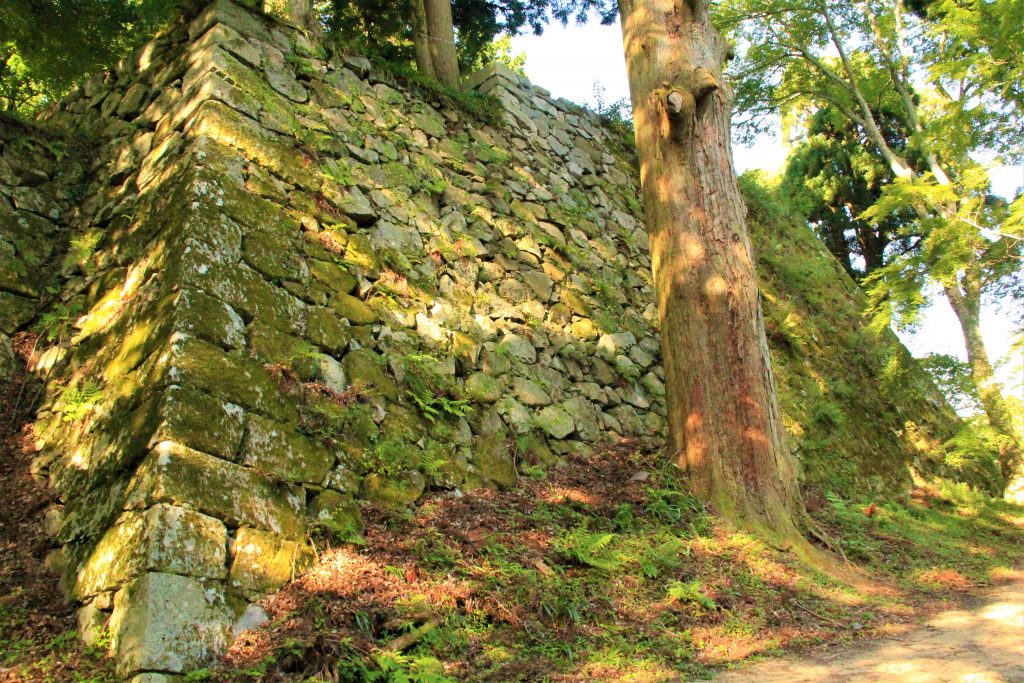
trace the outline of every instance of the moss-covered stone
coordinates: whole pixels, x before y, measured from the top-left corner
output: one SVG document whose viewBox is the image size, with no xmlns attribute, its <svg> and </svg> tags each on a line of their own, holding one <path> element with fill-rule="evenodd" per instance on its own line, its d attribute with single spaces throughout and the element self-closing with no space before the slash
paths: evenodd
<svg viewBox="0 0 1024 683">
<path fill-rule="evenodd" d="M 305 185 L 310 177 L 310 161 L 285 141 L 282 137 L 263 128 L 258 123 L 220 102 L 209 100 L 201 105 L 188 126 L 188 132 L 193 135 L 206 135 L 217 141 L 237 149 L 248 158 L 261 164 L 290 183 Z"/>
<path fill-rule="evenodd" d="M 189 507 L 222 520 L 232 526 L 245 525 L 272 531 L 289 538 L 302 538 L 305 532 L 304 515 L 305 504 L 303 490 L 281 485 L 247 468 L 193 450 L 164 442 L 149 453 L 132 480 L 127 497 L 130 507 L 148 507 L 162 502 Z"/>
<path fill-rule="evenodd" d="M 493 403 L 500 399 L 504 390 L 500 382 L 496 379 L 482 372 L 471 374 L 465 381 L 463 387 L 463 394 L 466 399 L 474 402 L 483 403 Z"/>
<path fill-rule="evenodd" d="M 361 533 L 363 525 L 360 509 L 358 505 L 352 497 L 333 490 L 326 490 L 317 495 L 309 505 L 309 515 L 315 525 L 320 525 L 329 532 L 344 537 L 348 535 Z"/>
<path fill-rule="evenodd" d="M 563 439 L 573 432 L 575 427 L 572 416 L 562 408 L 557 406 L 548 406 L 536 414 L 535 419 L 535 424 L 548 435 L 556 439 Z"/>
<path fill-rule="evenodd" d="M 332 292 L 342 294 L 348 294 L 355 288 L 357 280 L 355 276 L 347 271 L 344 267 L 334 262 L 313 259 L 309 263 L 310 272 L 313 278 L 322 283 Z"/>
<path fill-rule="evenodd" d="M 498 486 L 505 488 L 512 486 L 518 477 L 513 456 L 504 431 L 485 434 L 478 437 L 473 446 L 473 463 L 483 477 Z"/>
<path fill-rule="evenodd" d="M 361 233 L 357 233 L 349 236 L 344 258 L 345 262 L 351 265 L 367 277 L 375 279 L 380 276 L 380 260 L 367 235 Z"/>
<path fill-rule="evenodd" d="M 239 315 L 229 306 L 223 302 L 202 292 L 194 290 L 182 290 L 175 303 L 175 313 L 178 320 L 177 329 L 200 339 L 225 348 L 241 348 L 245 347 L 244 330 L 245 324 Z"/>
<path fill-rule="evenodd" d="M 259 529 L 243 527 L 238 529 L 232 545 L 233 555 L 228 578 L 228 584 L 248 597 L 260 597 L 278 588 L 306 569 L 312 560 L 312 554 L 305 542 L 283 539 L 276 534 Z"/>
<path fill-rule="evenodd" d="M 166 375 L 168 383 L 193 387 L 219 399 L 239 405 L 246 409 L 294 423 L 298 416 L 296 407 L 282 396 L 281 391 L 267 371 L 260 364 L 239 354 L 226 352 L 204 342 L 190 338 L 179 338 L 174 341 L 168 354 Z"/>
<path fill-rule="evenodd" d="M 295 482 L 322 484 L 335 461 L 334 455 L 319 444 L 298 433 L 290 426 L 256 415 L 248 415 L 244 439 L 241 450 L 243 463 L 272 477 Z"/>
<path fill-rule="evenodd" d="M 359 495 L 367 500 L 384 508 L 397 511 L 403 510 L 414 503 L 424 492 L 426 485 L 426 479 L 421 473 L 415 470 L 408 470 L 389 476 L 379 473 L 370 473 L 363 479 Z"/>
<path fill-rule="evenodd" d="M 306 312 L 306 337 L 313 343 L 331 353 L 340 354 L 345 351 L 352 337 L 351 327 L 334 310 L 324 307 L 309 307 Z"/>
<path fill-rule="evenodd" d="M 247 329 L 249 353 L 256 358 L 266 363 L 275 364 L 286 364 L 298 358 L 303 352 L 303 342 L 299 337 L 280 330 L 258 319 L 250 324 Z"/>
<path fill-rule="evenodd" d="M 305 266 L 287 237 L 277 233 L 266 231 L 248 231 L 245 236 L 242 243 L 243 257 L 250 266 L 266 278 L 272 280 L 298 280 L 302 276 Z"/>
<path fill-rule="evenodd" d="M 378 321 L 378 315 L 372 308 L 362 301 L 355 297 L 345 294 L 338 293 L 330 298 L 328 304 L 343 318 L 348 320 L 354 325 L 365 325 L 372 324 Z"/>
<path fill-rule="evenodd" d="M 187 447 L 229 460 L 235 459 L 242 439 L 244 410 L 239 406 L 219 400 L 193 389 L 176 386 L 168 387 L 160 408 L 160 421 L 151 442 L 171 441 Z"/>
<path fill-rule="evenodd" d="M 36 304 L 35 300 L 7 292 L 0 291 L 0 332 L 10 335 L 14 333 L 32 319 Z"/>
<path fill-rule="evenodd" d="M 342 362 L 345 373 L 350 383 L 359 386 L 376 393 L 392 401 L 397 401 L 399 396 L 398 387 L 392 378 L 388 376 L 382 365 L 380 356 L 368 349 L 357 349 L 347 353 Z"/>
</svg>

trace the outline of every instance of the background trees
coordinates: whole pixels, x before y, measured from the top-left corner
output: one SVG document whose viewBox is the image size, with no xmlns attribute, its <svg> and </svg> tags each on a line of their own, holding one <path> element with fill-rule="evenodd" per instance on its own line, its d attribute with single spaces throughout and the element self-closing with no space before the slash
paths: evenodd
<svg viewBox="0 0 1024 683">
<path fill-rule="evenodd" d="M 783 189 L 803 212 L 819 237 L 852 277 L 859 280 L 881 268 L 886 262 L 886 254 L 892 248 L 904 252 L 913 242 L 902 230 L 913 217 L 911 209 L 898 210 L 873 222 L 861 215 L 879 200 L 884 186 L 893 180 L 892 172 L 878 152 L 867 143 L 856 125 L 830 107 L 813 111 L 798 124 L 800 140 L 790 153 L 783 176 Z M 888 138 L 903 135 L 905 128 L 891 116 L 882 118 Z"/>
<path fill-rule="evenodd" d="M 873 204 L 858 215 L 879 230 L 895 221 L 902 248 L 886 251 L 886 263 L 867 279 L 878 324 L 884 326 L 893 318 L 912 322 L 933 291 L 945 295 L 960 321 L 973 379 L 990 425 L 1003 437 L 999 463 L 1010 492 L 1024 487 L 1020 445 L 1009 407 L 997 384 L 981 337 L 979 322 L 981 307 L 995 295 L 1020 297 L 1024 199 L 1010 205 L 991 196 L 981 154 L 998 155 L 1009 161 L 1022 158 L 1019 130 L 1022 123 L 1021 56 L 1013 47 L 1024 32 L 1024 4 L 1019 0 L 944 0 L 909 7 L 901 0 L 731 0 L 722 13 L 743 49 L 738 65 L 738 104 L 755 131 L 764 114 L 827 111 L 850 125 L 890 170 Z M 886 129 L 886 112 L 906 133 L 894 136 Z"/>
</svg>

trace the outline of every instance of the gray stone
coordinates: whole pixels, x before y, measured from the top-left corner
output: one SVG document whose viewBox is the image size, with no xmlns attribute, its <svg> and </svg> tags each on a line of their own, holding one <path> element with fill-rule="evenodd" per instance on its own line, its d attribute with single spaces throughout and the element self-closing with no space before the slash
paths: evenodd
<svg viewBox="0 0 1024 683">
<path fill-rule="evenodd" d="M 344 370 L 341 364 L 331 356 L 324 354 L 317 354 L 315 358 L 318 371 L 316 376 L 316 380 L 333 391 L 338 392 L 342 392 L 347 386 Z"/>
<path fill-rule="evenodd" d="M 500 353 L 506 354 L 512 358 L 522 363 L 531 364 L 535 362 L 537 358 L 536 350 L 531 342 L 524 337 L 511 333 L 507 333 L 499 343 L 497 348 Z"/>
<path fill-rule="evenodd" d="M 538 427 L 548 435 L 556 439 L 563 439 L 573 432 L 575 425 L 572 416 L 562 408 L 555 406 L 550 406 L 543 409 L 536 415 L 535 421 Z"/>
<path fill-rule="evenodd" d="M 513 391 L 517 399 L 527 406 L 545 406 L 550 404 L 552 400 L 547 391 L 537 383 L 529 379 L 517 376 L 513 378 Z"/>
<path fill-rule="evenodd" d="M 223 590 L 216 585 L 193 578 L 164 573 L 147 573 L 136 579 L 116 593 L 110 625 L 119 676 L 127 677 L 142 671 L 181 673 L 201 667 L 225 650 L 230 643 L 232 628 L 240 609 L 230 604 Z"/>
<path fill-rule="evenodd" d="M 520 434 L 529 432 L 534 426 L 532 413 L 527 407 L 511 396 L 504 396 L 496 405 L 497 409 L 504 420 L 505 424 L 515 432 Z"/>
<path fill-rule="evenodd" d="M 580 395 L 560 404 L 567 414 L 572 418 L 576 432 L 581 440 L 588 443 L 596 443 L 600 437 L 599 410 L 588 400 Z"/>
<path fill-rule="evenodd" d="M 267 83 L 275 90 L 294 102 L 303 103 L 307 101 L 309 97 L 307 89 L 303 86 L 292 76 L 284 73 L 273 68 L 268 67 L 265 71 Z"/>
<path fill-rule="evenodd" d="M 545 302 L 550 301 L 553 291 L 553 279 L 544 273 L 539 271 L 528 270 L 521 273 L 521 277 L 523 281 L 533 292 L 540 301 Z"/>
<path fill-rule="evenodd" d="M 636 343 L 635 336 L 630 332 L 622 332 L 624 333 L 606 334 L 602 335 L 598 341 L 598 350 L 607 355 L 607 357 L 612 357 L 618 354 L 628 352 Z"/>
<path fill-rule="evenodd" d="M 138 112 L 148 93 L 147 87 L 142 83 L 135 83 L 127 90 L 120 103 L 117 109 L 117 115 L 121 117 L 130 117 Z"/>
</svg>

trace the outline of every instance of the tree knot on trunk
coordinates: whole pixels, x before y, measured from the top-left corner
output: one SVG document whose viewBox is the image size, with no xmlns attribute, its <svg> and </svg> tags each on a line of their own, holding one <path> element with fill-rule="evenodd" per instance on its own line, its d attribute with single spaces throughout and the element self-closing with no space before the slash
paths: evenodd
<svg viewBox="0 0 1024 683">
<path fill-rule="evenodd" d="M 669 83 L 662 83 L 670 124 L 670 131 L 673 138 L 678 141 L 686 140 L 704 109 L 703 105 L 710 94 L 722 88 L 714 75 L 708 70 L 702 67 L 695 67 L 691 69 L 685 69 Z"/>
</svg>

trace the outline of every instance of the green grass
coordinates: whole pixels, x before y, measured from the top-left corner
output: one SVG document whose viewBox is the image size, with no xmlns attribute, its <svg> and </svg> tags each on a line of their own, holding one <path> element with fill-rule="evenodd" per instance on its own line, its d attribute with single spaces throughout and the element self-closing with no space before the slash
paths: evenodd
<svg viewBox="0 0 1024 683">
<path fill-rule="evenodd" d="M 819 499 L 815 516 L 882 591 L 863 592 L 803 564 L 754 537 L 723 525 L 686 492 L 675 468 L 654 466 L 656 453 L 617 448 L 520 481 L 519 488 L 504 492 L 483 490 L 458 498 L 433 498 L 405 520 L 368 513 L 366 545 L 321 549 L 321 563 L 306 577 L 286 588 L 268 607 L 278 625 L 264 633 L 264 650 L 230 655 L 231 665 L 216 671 L 218 680 L 239 680 L 246 668 L 264 666 L 268 680 L 304 680 L 312 666 L 284 667 L 282 651 L 301 642 L 304 661 L 323 662 L 325 643 L 346 642 L 350 680 L 410 681 L 415 661 L 438 680 L 493 681 L 596 680 L 663 681 L 696 677 L 743 660 L 777 654 L 785 648 L 851 638 L 912 614 L 921 605 L 990 583 L 1005 569 L 1024 563 L 1024 512 L 954 484 L 921 488 L 904 500 L 850 502 L 835 495 Z M 386 644 L 426 624 L 431 628 L 402 652 L 391 671 L 376 659 Z M 629 474 L 641 468 L 653 473 L 645 484 L 628 483 Z"/>
</svg>

